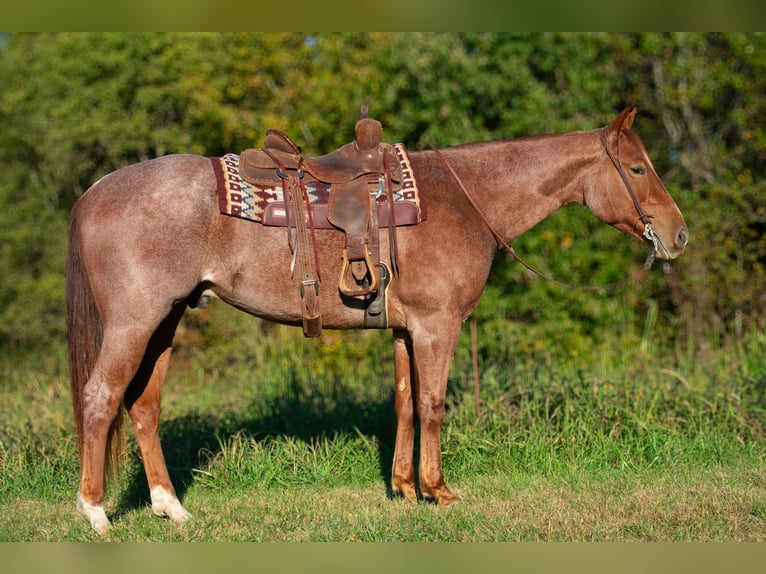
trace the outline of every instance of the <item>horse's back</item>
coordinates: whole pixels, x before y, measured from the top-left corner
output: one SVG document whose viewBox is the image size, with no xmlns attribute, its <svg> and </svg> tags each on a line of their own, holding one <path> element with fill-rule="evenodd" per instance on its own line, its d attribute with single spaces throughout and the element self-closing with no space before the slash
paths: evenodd
<svg viewBox="0 0 766 574">
<path fill-rule="evenodd" d="M 98 203 L 102 209 L 112 211 L 122 206 L 126 208 L 147 202 L 172 202 L 174 198 L 188 195 L 190 187 L 200 186 L 215 192 L 215 179 L 209 158 L 188 154 L 176 154 L 163 156 L 124 166 L 104 176 L 91 186 L 78 203 Z"/>
</svg>

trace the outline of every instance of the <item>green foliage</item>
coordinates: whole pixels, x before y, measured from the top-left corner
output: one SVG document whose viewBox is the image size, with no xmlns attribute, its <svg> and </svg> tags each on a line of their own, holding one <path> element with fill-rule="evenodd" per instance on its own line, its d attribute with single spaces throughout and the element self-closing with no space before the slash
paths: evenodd
<svg viewBox="0 0 766 574">
<path fill-rule="evenodd" d="M 515 137 L 543 133 L 597 127 L 619 105 L 619 94 L 613 92 L 614 69 L 607 36 L 560 34 L 500 34 L 492 33 L 440 34 L 423 33 L 396 36 L 387 57 L 379 64 L 383 73 L 390 78 L 381 115 L 411 148 L 443 147 L 469 141 Z"/>
<path fill-rule="evenodd" d="M 278 127 L 294 135 L 308 153 L 320 154 L 350 139 L 355 118 L 364 104 L 384 124 L 386 138 L 414 149 L 548 132 L 593 128 L 608 123 L 626 102 L 638 104 L 642 113 L 635 126 L 691 227 L 689 250 L 665 277 L 657 269 L 636 283 L 631 276 L 643 259 L 643 246 L 602 225 L 582 209 L 566 208 L 515 242 L 514 247 L 535 266 L 566 282 L 596 286 L 626 280 L 625 287 L 592 291 L 568 291 L 531 276 L 520 266 L 501 254 L 477 315 L 487 331 L 515 340 L 521 351 L 563 347 L 571 358 L 587 358 L 589 348 L 611 338 L 633 345 L 652 322 L 652 338 L 669 343 L 679 339 L 702 350 L 709 342 L 763 328 L 766 286 L 763 187 L 766 152 L 764 75 L 766 34 L 460 33 L 194 33 L 9 34 L 0 55 L 0 163 L 0 341 L 4 349 L 35 352 L 63 341 L 63 266 L 67 213 L 80 194 L 97 178 L 123 165 L 170 152 L 218 154 L 260 144 L 267 127 Z"/>
</svg>

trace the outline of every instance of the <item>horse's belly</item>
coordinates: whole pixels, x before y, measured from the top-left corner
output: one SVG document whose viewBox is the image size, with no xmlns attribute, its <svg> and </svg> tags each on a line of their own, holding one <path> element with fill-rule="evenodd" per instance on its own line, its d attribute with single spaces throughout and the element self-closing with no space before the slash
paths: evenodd
<svg viewBox="0 0 766 574">
<path fill-rule="evenodd" d="M 293 278 L 292 267 L 296 266 L 289 248 L 286 228 L 268 227 L 253 223 L 222 216 L 223 220 L 211 243 L 209 260 L 202 279 L 210 291 L 231 305 L 258 317 L 286 324 L 302 324 L 302 305 L 300 292 L 300 280 L 297 269 Z M 334 329 L 362 328 L 364 317 L 364 302 L 357 298 L 348 298 L 339 293 L 338 284 L 342 261 L 343 237 L 339 231 L 317 230 L 316 235 L 319 274 L 321 281 L 319 285 L 319 309 L 324 327 Z"/>
</svg>

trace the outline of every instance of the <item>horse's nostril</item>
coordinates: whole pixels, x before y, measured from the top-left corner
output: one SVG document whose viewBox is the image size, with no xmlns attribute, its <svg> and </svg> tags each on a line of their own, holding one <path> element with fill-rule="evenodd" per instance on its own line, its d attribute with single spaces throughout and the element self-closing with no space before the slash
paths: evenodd
<svg viewBox="0 0 766 574">
<path fill-rule="evenodd" d="M 684 228 L 679 233 L 677 237 L 677 247 L 681 249 L 685 247 L 687 243 L 688 239 L 688 230 Z"/>
</svg>

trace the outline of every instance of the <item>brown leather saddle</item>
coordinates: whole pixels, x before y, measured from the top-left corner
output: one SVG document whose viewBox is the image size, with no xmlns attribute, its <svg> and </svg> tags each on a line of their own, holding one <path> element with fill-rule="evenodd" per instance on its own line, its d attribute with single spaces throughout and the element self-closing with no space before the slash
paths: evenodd
<svg viewBox="0 0 766 574">
<path fill-rule="evenodd" d="M 240 176 L 253 185 L 281 185 L 283 189 L 289 242 L 293 257 L 293 273 L 297 264 L 301 278 L 300 291 L 303 304 L 303 323 L 305 336 L 318 336 L 321 332 L 321 316 L 318 304 L 320 276 L 318 254 L 314 237 L 315 224 L 306 186 L 320 184 L 330 188 L 326 217 L 333 226 L 345 233 L 345 245 L 342 255 L 342 266 L 338 282 L 339 290 L 348 297 L 374 299 L 381 289 L 381 268 L 379 242 L 379 219 L 382 206 L 388 225 L 391 270 L 397 274 L 394 193 L 401 188 L 402 170 L 393 145 L 382 141 L 382 125 L 374 119 L 362 118 L 355 124 L 355 140 L 328 154 L 317 157 L 307 157 L 287 135 L 277 130 L 268 130 L 264 148 L 244 150 L 240 155 Z M 375 308 L 380 307 L 380 301 L 369 306 Z M 388 274 L 383 270 L 384 280 Z"/>
</svg>

